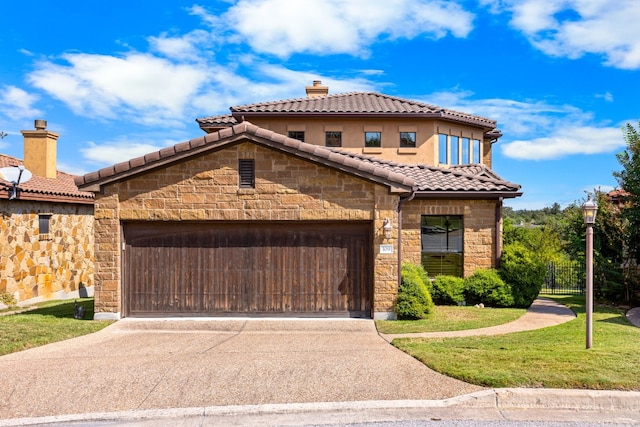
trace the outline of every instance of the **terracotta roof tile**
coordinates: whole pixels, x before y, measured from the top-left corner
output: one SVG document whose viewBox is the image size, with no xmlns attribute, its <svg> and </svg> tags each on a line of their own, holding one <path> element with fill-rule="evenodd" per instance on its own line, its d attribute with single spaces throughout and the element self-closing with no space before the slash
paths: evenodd
<svg viewBox="0 0 640 427">
<path fill-rule="evenodd" d="M 196 120 L 202 128 L 226 126 L 232 126 L 234 122 L 241 121 L 244 115 L 250 120 L 252 115 L 265 115 L 286 114 L 290 116 L 298 114 L 311 115 L 320 114 L 359 115 L 395 115 L 439 118 L 452 121 L 461 122 L 483 127 L 488 130 L 496 128 L 496 121 L 487 118 L 444 108 L 429 104 L 372 92 L 352 92 L 341 94 L 334 94 L 311 98 L 302 98 L 244 105 L 231 107 L 232 116 L 224 115 L 201 118 Z"/>
<path fill-rule="evenodd" d="M 105 184 L 164 164 L 168 161 L 178 160 L 189 156 L 192 150 L 199 152 L 209 149 L 215 149 L 237 140 L 237 136 L 243 136 L 250 140 L 303 157 L 367 178 L 386 183 L 388 185 L 404 187 L 407 192 L 416 191 L 420 193 L 439 192 L 455 193 L 492 192 L 504 193 L 505 197 L 516 197 L 521 186 L 503 180 L 484 165 L 469 165 L 444 168 L 398 163 L 307 143 L 278 134 L 245 121 L 230 128 L 224 129 L 190 141 L 191 149 L 186 151 L 186 143 L 180 143 L 173 147 L 168 147 L 156 152 L 76 178 L 76 183 L 81 187 Z"/>
<path fill-rule="evenodd" d="M 28 182 L 19 184 L 18 198 L 22 200 L 32 200 L 70 203 L 93 204 L 94 196 L 92 193 L 79 191 L 74 181 L 74 176 L 58 170 L 56 179 L 42 177 L 34 175 Z M 16 167 L 24 164 L 22 160 L 13 157 L 0 154 L 0 167 Z M 4 181 L 0 181 L 0 194 L 7 194 L 13 185 Z"/>
<path fill-rule="evenodd" d="M 493 171 L 482 164 L 462 165 L 443 168 L 425 165 L 405 164 L 352 153 L 340 150 L 342 154 L 352 157 L 381 168 L 387 169 L 396 173 L 414 179 L 416 184 L 416 190 L 423 193 L 432 192 L 509 192 L 517 193 L 521 187 L 517 184 L 506 181 L 501 178 Z"/>
</svg>

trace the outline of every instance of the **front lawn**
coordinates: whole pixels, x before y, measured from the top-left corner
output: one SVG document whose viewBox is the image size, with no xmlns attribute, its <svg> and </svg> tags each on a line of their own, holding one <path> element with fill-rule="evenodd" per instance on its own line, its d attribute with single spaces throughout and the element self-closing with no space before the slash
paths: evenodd
<svg viewBox="0 0 640 427">
<path fill-rule="evenodd" d="M 85 308 L 85 315 L 84 320 L 78 320 L 74 318 L 74 300 L 50 301 L 38 304 L 36 308 L 25 312 L 0 316 L 0 356 L 38 346 L 96 332 L 112 323 L 108 321 L 93 321 L 93 298 L 78 299 L 78 303 Z"/>
<path fill-rule="evenodd" d="M 437 339 L 404 338 L 394 340 L 392 344 L 421 361 L 431 368 L 446 375 L 474 384 L 490 387 L 532 387 L 594 389 L 640 390 L 640 376 L 637 371 L 640 364 L 640 329 L 631 325 L 625 317 L 624 311 L 613 307 L 595 306 L 593 320 L 593 349 L 585 350 L 585 332 L 586 328 L 585 297 L 546 296 L 566 305 L 577 313 L 577 319 L 560 325 L 537 330 L 496 336 Z"/>
<path fill-rule="evenodd" d="M 435 306 L 433 312 L 429 314 L 428 318 L 419 320 L 377 320 L 375 323 L 377 328 L 380 333 L 389 334 L 397 334 L 427 332 L 452 331 L 485 328 L 511 322 L 522 316 L 527 311 L 524 309 L 510 309 L 476 308 L 473 306 Z"/>
</svg>

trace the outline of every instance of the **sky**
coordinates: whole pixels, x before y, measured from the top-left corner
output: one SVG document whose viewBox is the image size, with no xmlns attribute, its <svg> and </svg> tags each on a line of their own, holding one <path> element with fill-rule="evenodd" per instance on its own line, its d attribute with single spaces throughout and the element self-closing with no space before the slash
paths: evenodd
<svg viewBox="0 0 640 427">
<path fill-rule="evenodd" d="M 73 174 L 83 174 L 203 135 L 194 119 L 228 113 L 231 106 L 305 97 L 304 87 L 319 79 L 331 94 L 370 90 L 495 119 L 504 136 L 493 146 L 493 170 L 504 179 L 522 185 L 523 197 L 505 200 L 505 205 L 517 209 L 534 209 L 582 202 L 595 188 L 605 192 L 618 186 L 612 172 L 622 169 L 615 156 L 626 148 L 621 128 L 628 123 L 638 127 L 640 116 L 640 5 L 637 0 L 229 0 L 218 1 L 150 0 L 75 1 L 0 1 L 0 130 L 8 135 L 0 140 L 0 153 L 23 159 L 22 130 L 33 129 L 34 119 L 48 120 L 48 129 L 58 134 L 58 169 Z"/>
</svg>

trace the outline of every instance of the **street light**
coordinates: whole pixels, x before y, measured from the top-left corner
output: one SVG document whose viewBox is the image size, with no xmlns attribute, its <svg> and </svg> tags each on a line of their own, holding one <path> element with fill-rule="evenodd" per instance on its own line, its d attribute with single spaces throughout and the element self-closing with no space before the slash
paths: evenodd
<svg viewBox="0 0 640 427">
<path fill-rule="evenodd" d="M 589 349 L 592 347 L 592 335 L 593 293 L 593 224 L 595 223 L 598 206 L 597 203 L 592 200 L 590 194 L 587 200 L 582 206 L 583 217 L 587 228 L 586 233 L 586 319 L 587 323 L 586 328 L 586 348 Z"/>
</svg>

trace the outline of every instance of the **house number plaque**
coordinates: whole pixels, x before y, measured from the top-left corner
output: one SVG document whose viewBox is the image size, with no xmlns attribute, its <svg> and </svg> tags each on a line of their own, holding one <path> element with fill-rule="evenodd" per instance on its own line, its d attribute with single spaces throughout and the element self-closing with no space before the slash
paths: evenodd
<svg viewBox="0 0 640 427">
<path fill-rule="evenodd" d="M 393 254 L 394 252 L 394 248 L 392 244 L 381 244 L 380 247 L 380 254 Z"/>
</svg>

